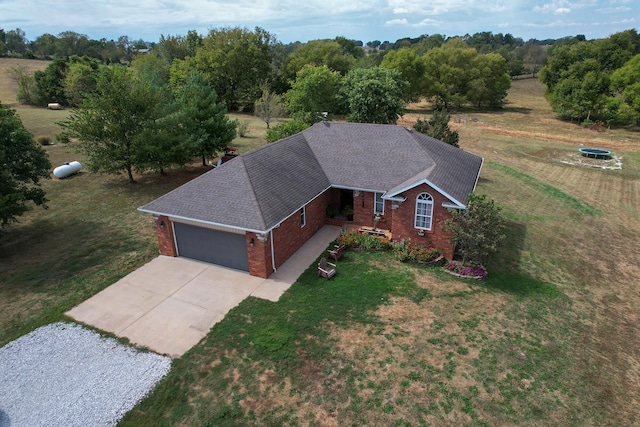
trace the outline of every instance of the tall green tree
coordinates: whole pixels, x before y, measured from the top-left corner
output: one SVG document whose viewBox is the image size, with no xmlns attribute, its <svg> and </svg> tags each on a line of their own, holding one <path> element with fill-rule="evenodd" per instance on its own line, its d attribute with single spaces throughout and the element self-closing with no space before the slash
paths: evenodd
<svg viewBox="0 0 640 427">
<path fill-rule="evenodd" d="M 87 57 L 79 57 L 75 55 L 70 58 L 63 84 L 65 94 L 70 106 L 75 106 L 79 105 L 86 94 L 93 92 L 96 88 L 100 65 L 97 60 Z"/>
<path fill-rule="evenodd" d="M 395 69 L 400 72 L 402 78 L 409 83 L 407 91 L 408 101 L 418 101 L 425 91 L 425 77 L 426 65 L 423 57 L 419 56 L 412 48 L 403 48 L 398 50 L 388 52 L 384 57 L 381 64 L 383 68 Z"/>
<path fill-rule="evenodd" d="M 55 54 L 58 41 L 57 37 L 54 35 L 49 33 L 45 33 L 36 38 L 32 43 L 32 48 L 37 55 L 44 57 L 52 56 Z"/>
<path fill-rule="evenodd" d="M 219 152 L 224 151 L 234 139 L 236 135 L 237 122 L 228 118 L 225 104 L 217 100 L 217 95 L 215 91 L 201 74 L 197 72 L 192 72 L 178 98 L 180 131 L 184 133 L 193 155 L 201 157 L 203 166 L 206 166 L 206 157 L 213 157 Z"/>
<path fill-rule="evenodd" d="M 470 194 L 466 210 L 451 210 L 452 220 L 446 220 L 442 228 L 452 233 L 463 257 L 463 264 L 482 264 L 490 254 L 498 250 L 500 242 L 506 237 L 504 233 L 505 227 L 505 220 L 501 212 L 501 208 L 492 200 L 483 195 Z"/>
<path fill-rule="evenodd" d="M 468 86 L 467 99 L 478 107 L 486 106 L 491 107 L 500 107 L 506 98 L 509 89 L 511 85 L 511 80 L 508 68 L 508 63 L 503 56 L 497 53 L 490 53 L 482 55 L 478 55 L 472 65 L 475 71 Z"/>
<path fill-rule="evenodd" d="M 45 193 L 40 186 L 40 178 L 50 178 L 50 171 L 51 165 L 45 151 L 35 143 L 33 137 L 24 127 L 15 110 L 5 105 L 0 104 L 0 166 L 0 225 L 4 227 L 11 222 L 16 222 L 18 217 L 29 209 L 29 202 L 46 207 L 46 200 Z"/>
<path fill-rule="evenodd" d="M 425 55 L 426 71 L 425 93 L 426 97 L 436 104 L 437 108 L 448 109 L 465 105 L 469 102 L 468 95 L 471 83 L 477 73 L 473 65 L 478 55 L 474 48 L 469 48 L 460 40 L 454 39 L 441 47 L 429 50 Z"/>
<path fill-rule="evenodd" d="M 256 100 L 254 107 L 254 114 L 266 123 L 267 129 L 270 129 L 270 123 L 275 118 L 279 118 L 284 116 L 284 103 L 282 97 L 270 91 L 269 88 L 264 88 L 260 99 Z"/>
<path fill-rule="evenodd" d="M 339 92 L 341 81 L 341 77 L 339 73 L 331 70 L 326 65 L 320 66 L 307 65 L 298 72 L 297 77 L 291 88 L 285 95 L 286 109 L 295 120 L 305 123 L 310 125 L 323 119 L 322 113 L 327 112 L 333 114 L 337 113 L 338 107 L 337 96 Z"/>
<path fill-rule="evenodd" d="M 251 109 L 260 95 L 262 82 L 269 79 L 272 73 L 271 62 L 272 64 L 271 50 L 276 40 L 270 33 L 258 27 L 253 31 L 236 27 L 218 30 L 214 28 L 204 39 L 202 47 L 198 48 L 193 61 L 189 61 L 190 66 L 184 76 L 185 78 L 193 67 L 199 72 L 206 77 L 217 94 L 219 100 L 225 103 L 228 110 L 238 110 Z"/>
<path fill-rule="evenodd" d="M 331 71 L 335 71 L 344 77 L 354 66 L 356 61 L 354 56 L 337 41 L 333 40 L 313 40 L 301 46 L 287 57 L 285 75 L 289 80 L 293 80 L 297 78 L 297 73 L 305 66 L 310 65 L 319 67 L 324 66 L 328 67 Z"/>
<path fill-rule="evenodd" d="M 49 64 L 45 70 L 39 70 L 34 72 L 34 77 L 37 89 L 37 94 L 34 100 L 37 104 L 44 105 L 48 103 L 59 103 L 65 106 L 69 104 L 65 91 L 64 82 L 68 69 L 68 65 L 66 61 L 57 57 Z"/>
<path fill-rule="evenodd" d="M 396 124 L 398 118 L 404 114 L 405 102 L 407 95 L 408 84 L 397 70 L 378 67 L 367 69 L 353 69 L 344 79 L 341 91 L 341 97 L 348 107 L 350 121 L 363 123 Z"/>
<path fill-rule="evenodd" d="M 435 110 L 432 115 L 431 119 L 428 120 L 418 119 L 416 124 L 413 126 L 416 131 L 426 134 L 434 138 L 459 148 L 459 133 L 450 129 L 448 125 L 451 117 L 451 113 L 445 110 Z"/>
<path fill-rule="evenodd" d="M 640 37 L 634 29 L 612 35 L 608 38 L 589 41 L 574 40 L 553 46 L 549 53 L 547 63 L 540 71 L 539 78 L 547 87 L 545 93 L 554 111 L 563 118 L 581 121 L 588 118 L 610 121 L 615 119 L 616 109 L 610 107 L 615 104 L 614 93 L 611 87 L 611 75 L 634 56 L 640 53 Z"/>
<path fill-rule="evenodd" d="M 26 33 L 20 28 L 16 28 L 15 30 L 10 30 L 6 32 L 5 39 L 6 47 L 10 52 L 15 53 L 21 54 L 27 51 L 27 47 L 28 41 L 26 37 Z"/>
<path fill-rule="evenodd" d="M 125 172 L 130 183 L 134 183 L 133 170 L 141 171 L 147 168 L 148 160 L 142 147 L 153 142 L 149 132 L 154 122 L 162 117 L 162 112 L 158 107 L 162 98 L 150 85 L 134 78 L 130 70 L 123 67 L 111 67 L 100 75 L 95 92 L 87 95 L 83 101 L 82 108 L 73 110 L 68 120 L 59 124 L 73 137 L 77 138 L 79 149 L 88 156 L 90 170 L 94 172 L 117 173 Z"/>
<path fill-rule="evenodd" d="M 636 122 L 640 120 L 640 54 L 630 59 L 625 65 L 614 72 L 611 77 L 611 86 L 617 93 L 621 94 L 622 98 L 633 113 L 633 117 Z"/>
</svg>

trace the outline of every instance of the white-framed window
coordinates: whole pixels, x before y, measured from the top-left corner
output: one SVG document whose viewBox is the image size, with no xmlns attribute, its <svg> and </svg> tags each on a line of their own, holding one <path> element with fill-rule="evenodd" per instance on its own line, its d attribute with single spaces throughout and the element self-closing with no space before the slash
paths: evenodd
<svg viewBox="0 0 640 427">
<path fill-rule="evenodd" d="M 300 227 L 303 228 L 306 224 L 306 207 L 302 207 L 300 210 Z"/>
<path fill-rule="evenodd" d="M 374 195 L 374 214 L 377 214 L 384 215 L 384 200 L 382 199 L 383 193 L 381 192 L 375 192 Z"/>
<path fill-rule="evenodd" d="M 418 229 L 431 230 L 433 213 L 433 208 L 434 202 L 433 198 L 430 194 L 426 193 L 422 193 L 417 196 L 416 203 L 416 207 L 414 227 Z"/>
</svg>

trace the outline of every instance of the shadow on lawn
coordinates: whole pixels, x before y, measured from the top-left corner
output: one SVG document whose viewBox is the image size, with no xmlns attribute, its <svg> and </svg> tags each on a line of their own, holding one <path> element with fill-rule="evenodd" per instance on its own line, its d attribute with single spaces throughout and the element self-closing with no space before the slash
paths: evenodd
<svg viewBox="0 0 640 427">
<path fill-rule="evenodd" d="M 126 252 L 133 237 L 123 231 L 101 222 L 41 219 L 26 225 L 3 232 L 0 248 L 0 272 L 4 277 L 0 289 L 6 291 L 30 289 L 39 292 L 58 287 L 67 281 L 99 267 L 104 263 L 105 258 L 113 254 L 114 248 L 119 248 Z"/>
<path fill-rule="evenodd" d="M 511 220 L 507 220 L 506 225 L 506 238 L 503 242 L 499 252 L 490 258 L 487 263 L 487 267 L 490 273 L 484 285 L 488 288 L 524 297 L 536 295 L 554 297 L 561 294 L 560 290 L 553 284 L 541 281 L 528 276 L 523 270 L 521 264 L 521 259 L 524 248 L 526 233 L 526 224 L 515 222 Z"/>
</svg>

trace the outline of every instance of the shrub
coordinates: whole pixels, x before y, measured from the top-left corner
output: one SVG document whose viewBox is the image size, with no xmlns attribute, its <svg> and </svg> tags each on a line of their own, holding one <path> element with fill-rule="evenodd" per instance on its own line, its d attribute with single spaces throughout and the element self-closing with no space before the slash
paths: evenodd
<svg viewBox="0 0 640 427">
<path fill-rule="evenodd" d="M 401 239 L 394 243 L 393 248 L 396 258 L 402 262 L 408 262 L 410 261 L 422 263 L 428 263 L 432 262 L 442 255 L 442 250 L 432 247 L 425 247 L 411 244 L 408 240 Z"/>
<path fill-rule="evenodd" d="M 310 126 L 300 121 L 290 120 L 279 124 L 267 130 L 266 134 L 266 138 L 267 142 L 274 142 L 278 140 L 282 139 L 288 136 L 293 135 L 302 131 Z"/>
<path fill-rule="evenodd" d="M 55 141 L 59 143 L 69 143 L 70 141 L 69 135 L 63 132 L 61 132 L 54 135 L 54 137 Z"/>
<path fill-rule="evenodd" d="M 347 248 L 358 248 L 362 250 L 388 250 L 392 248 L 392 244 L 388 240 L 378 236 L 374 236 L 369 234 L 361 233 L 357 230 L 353 229 L 349 229 L 342 232 L 337 241 L 338 244 L 343 244 Z"/>
<path fill-rule="evenodd" d="M 249 124 L 246 120 L 242 122 L 238 123 L 237 132 L 239 137 L 245 137 L 249 135 Z"/>
<path fill-rule="evenodd" d="M 51 138 L 48 136 L 38 136 L 36 139 L 36 140 L 40 145 L 45 146 L 51 145 Z"/>
</svg>

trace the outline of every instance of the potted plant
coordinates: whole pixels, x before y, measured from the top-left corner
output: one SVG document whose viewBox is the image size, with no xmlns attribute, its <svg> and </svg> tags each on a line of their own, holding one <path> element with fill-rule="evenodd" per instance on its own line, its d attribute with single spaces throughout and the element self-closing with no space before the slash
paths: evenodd
<svg viewBox="0 0 640 427">
<path fill-rule="evenodd" d="M 354 211 L 352 206 L 350 205 L 346 205 L 343 210 L 343 214 L 346 216 L 348 221 L 353 221 Z"/>
<path fill-rule="evenodd" d="M 329 204 L 326 209 L 326 213 L 329 218 L 334 218 L 339 212 L 339 208 L 334 204 Z"/>
<path fill-rule="evenodd" d="M 417 234 L 420 236 L 424 236 L 425 234 L 425 230 L 423 229 L 419 229 Z"/>
</svg>

